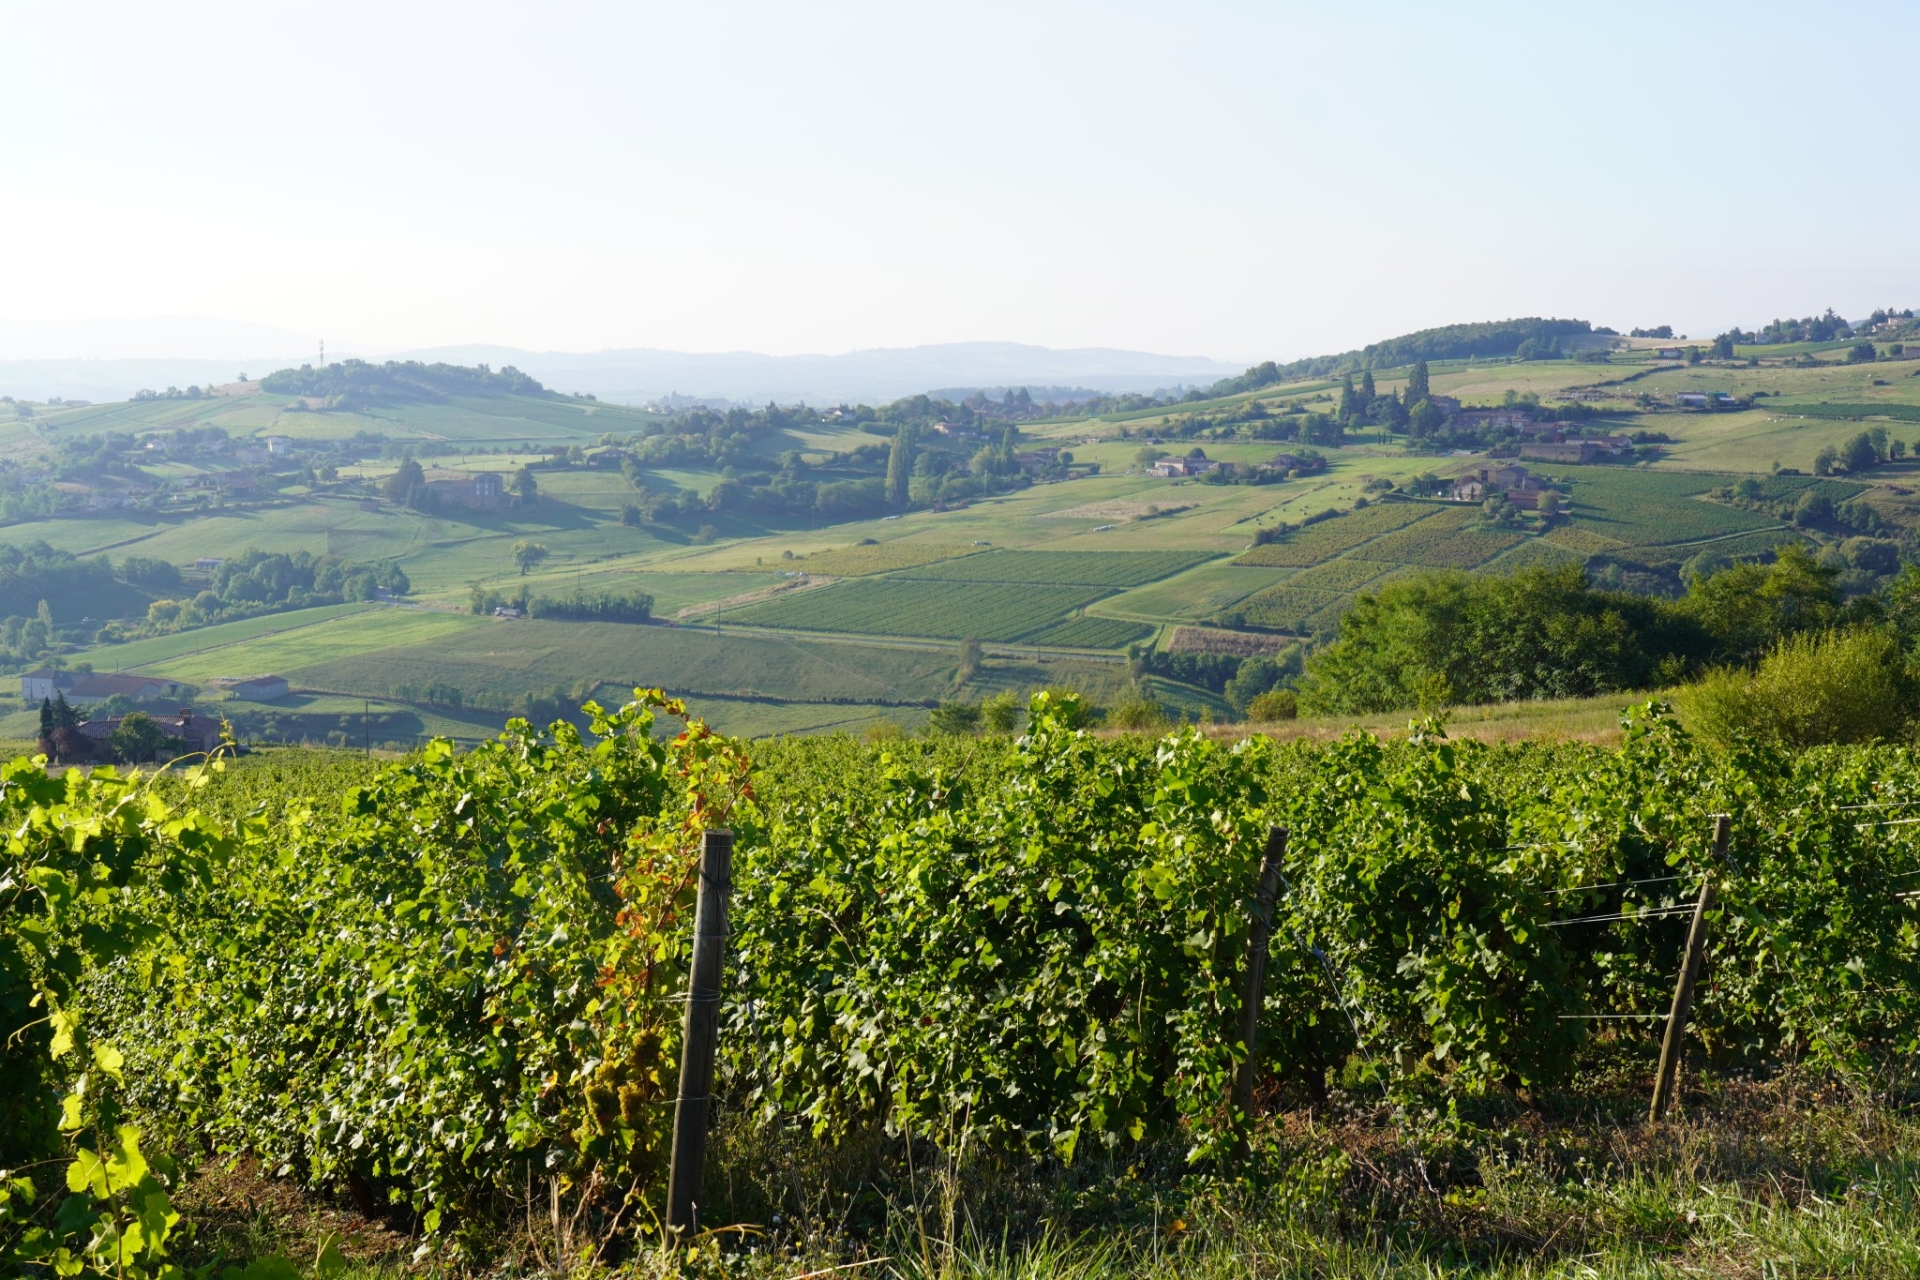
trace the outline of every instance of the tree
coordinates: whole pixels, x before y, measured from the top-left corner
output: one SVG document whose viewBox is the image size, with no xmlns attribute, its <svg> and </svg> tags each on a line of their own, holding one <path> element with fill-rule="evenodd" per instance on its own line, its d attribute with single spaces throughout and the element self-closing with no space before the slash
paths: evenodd
<svg viewBox="0 0 1920 1280">
<path fill-rule="evenodd" d="M 530 465 L 523 465 L 515 474 L 509 484 L 509 490 L 524 504 L 530 505 L 538 499 L 538 482 Z"/>
<path fill-rule="evenodd" d="M 1410 373 L 1408 383 L 1402 401 L 1410 411 L 1422 402 L 1430 399 L 1430 375 L 1427 361 L 1422 359 L 1415 362 Z"/>
<path fill-rule="evenodd" d="M 1361 405 L 1371 405 L 1377 395 L 1376 384 L 1371 369 L 1366 369 L 1363 374 L 1359 390 Z"/>
<path fill-rule="evenodd" d="M 1414 403 L 1408 414 L 1409 434 L 1416 439 L 1424 438 L 1439 430 L 1444 421 L 1441 411 L 1425 397 Z"/>
<path fill-rule="evenodd" d="M 127 762 L 136 763 L 152 759 L 167 745 L 169 737 L 147 713 L 135 711 L 125 716 L 108 737 L 108 746 L 115 758 Z"/>
<path fill-rule="evenodd" d="M 410 457 L 402 460 L 397 470 L 383 482 L 381 490 L 384 499 L 397 504 L 406 504 L 415 490 L 425 486 L 425 475 L 420 463 Z"/>
<path fill-rule="evenodd" d="M 1867 432 L 1861 432 L 1850 438 L 1841 448 L 1839 460 L 1849 474 L 1860 473 L 1871 469 L 1880 461 L 1871 437 Z"/>
<path fill-rule="evenodd" d="M 1540 493 L 1537 502 L 1537 511 L 1543 516 L 1551 518 L 1561 512 L 1561 495 L 1555 490 L 1549 489 Z"/>
<path fill-rule="evenodd" d="M 959 663 L 955 677 L 955 685 L 963 685 L 972 680 L 978 673 L 982 659 L 982 648 L 978 638 L 964 638 L 959 649 Z"/>
<path fill-rule="evenodd" d="M 549 549 L 541 543 L 523 539 L 515 542 L 511 548 L 511 553 L 521 575 L 525 576 L 530 570 L 550 557 Z"/>
<path fill-rule="evenodd" d="M 1875 362 L 1879 357 L 1874 342 L 1863 340 L 1850 348 L 1845 360 L 1850 364 Z"/>
<path fill-rule="evenodd" d="M 910 424 L 903 424 L 897 428 L 889 454 L 887 478 L 887 501 L 889 506 L 897 509 L 907 506 L 910 477 L 912 473 L 915 443 L 914 436 L 915 428 Z"/>
<path fill-rule="evenodd" d="M 1735 356 L 1734 348 L 1735 342 L 1732 333 L 1724 333 L 1715 338 L 1711 350 L 1712 358 L 1726 360 L 1732 360 Z"/>
<path fill-rule="evenodd" d="M 1311 658 L 1298 687 L 1303 709 L 1339 713 L 1383 711 L 1518 699 L 1572 697 L 1647 685 L 1663 655 L 1704 650 L 1697 623 L 1671 616 L 1657 600 L 1592 588 L 1581 565 L 1525 570 L 1507 577 L 1431 574 L 1397 580 L 1375 592 L 1360 594 L 1341 622 L 1338 641 Z"/>
<path fill-rule="evenodd" d="M 51 742 L 55 725 L 53 709 L 50 699 L 43 697 L 39 715 L 39 739 L 44 742 Z"/>
<path fill-rule="evenodd" d="M 1358 414 L 1357 392 L 1354 386 L 1351 373 L 1343 374 L 1336 416 L 1340 423 L 1344 424 Z"/>
<path fill-rule="evenodd" d="M 1793 543 L 1780 548 L 1774 564 L 1741 563 L 1694 582 L 1676 607 L 1679 613 L 1697 623 L 1711 640 L 1713 657 L 1720 661 L 1750 663 L 1785 636 L 1830 628 L 1842 623 L 1841 593 L 1836 581 L 1841 570 L 1820 564 L 1804 546 Z"/>
</svg>

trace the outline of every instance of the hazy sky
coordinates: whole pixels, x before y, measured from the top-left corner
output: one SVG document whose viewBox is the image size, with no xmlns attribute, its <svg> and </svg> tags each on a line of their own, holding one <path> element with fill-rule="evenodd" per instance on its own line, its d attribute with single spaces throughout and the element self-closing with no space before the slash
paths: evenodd
<svg viewBox="0 0 1920 1280">
<path fill-rule="evenodd" d="M 1920 5 L 1325 3 L 556 3 L 0 3 L 0 46 L 7 49 L 0 142 L 0 321 L 196 314 L 256 322 L 374 347 L 486 342 L 571 351 L 630 346 L 791 353 L 985 338 L 1261 359 L 1335 350 L 1429 324 L 1524 314 L 1574 315 L 1620 326 L 1672 322 L 1693 333 L 1818 309 L 1920 304 L 1914 76 Z"/>
</svg>

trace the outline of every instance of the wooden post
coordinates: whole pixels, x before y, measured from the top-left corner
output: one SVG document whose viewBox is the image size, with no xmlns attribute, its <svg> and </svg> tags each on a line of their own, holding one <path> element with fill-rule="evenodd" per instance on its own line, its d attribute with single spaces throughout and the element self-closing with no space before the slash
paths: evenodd
<svg viewBox="0 0 1920 1280">
<path fill-rule="evenodd" d="M 676 1103 L 668 1185 L 667 1228 L 678 1239 L 696 1230 L 717 1045 L 718 1015 L 731 869 L 732 833 L 726 830 L 709 830 L 703 836 L 695 918 L 695 932 L 684 1019 L 679 1094 Z"/>
<path fill-rule="evenodd" d="M 1685 952 L 1665 1030 L 1649 1115 L 1651 1123 L 1662 1119 L 1674 1096 L 1686 1025 L 1691 1014 L 1696 984 L 1706 945 L 1706 917 L 1716 901 L 1714 875 L 1727 856 L 1730 831 L 1730 817 L 1719 814 L 1715 820 L 1713 843 L 1714 864 L 1704 871 L 1702 886 L 1687 938 Z"/>
<path fill-rule="evenodd" d="M 1263 1000 L 1273 912 L 1278 892 L 1289 835 L 1287 827 L 1273 827 L 1269 831 L 1248 939 L 1248 950 L 1241 1005 L 1240 1037 L 1246 1053 L 1236 1072 L 1232 1094 L 1232 1106 L 1240 1118 L 1249 1117 L 1252 1111 L 1258 1029 Z"/>
</svg>

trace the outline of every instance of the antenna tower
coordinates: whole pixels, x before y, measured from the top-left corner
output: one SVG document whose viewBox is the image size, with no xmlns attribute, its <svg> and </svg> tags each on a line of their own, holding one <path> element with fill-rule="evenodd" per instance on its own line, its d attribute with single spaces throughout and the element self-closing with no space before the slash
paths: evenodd
<svg viewBox="0 0 1920 1280">
<path fill-rule="evenodd" d="M 323 369 L 326 367 L 325 346 L 324 339 L 319 339 L 319 363 L 318 367 Z"/>
</svg>

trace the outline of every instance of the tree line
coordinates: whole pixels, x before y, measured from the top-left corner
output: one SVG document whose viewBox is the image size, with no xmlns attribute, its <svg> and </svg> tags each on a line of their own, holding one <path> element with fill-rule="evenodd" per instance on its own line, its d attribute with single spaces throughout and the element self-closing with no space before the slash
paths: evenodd
<svg viewBox="0 0 1920 1280">
<path fill-rule="evenodd" d="M 1692 580 L 1684 596 L 1669 601 L 1596 586 L 1583 566 L 1525 570 L 1506 577 L 1432 573 L 1403 578 L 1355 598 L 1334 643 L 1308 659 L 1298 685 L 1302 708 L 1331 715 L 1514 700 L 1581 697 L 1618 691 L 1672 686 L 1722 667 L 1749 668 L 1788 637 L 1856 628 L 1887 629 L 1908 649 L 1920 643 L 1920 569 L 1909 567 L 1878 591 L 1846 599 L 1840 585 L 1843 569 L 1819 561 L 1803 547 L 1789 543 L 1771 564 L 1740 563 Z"/>
</svg>

